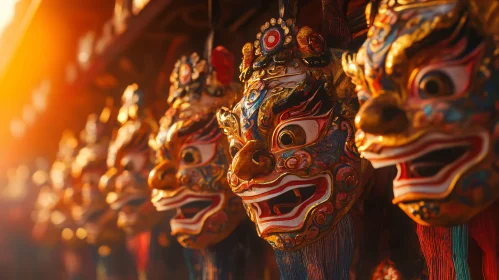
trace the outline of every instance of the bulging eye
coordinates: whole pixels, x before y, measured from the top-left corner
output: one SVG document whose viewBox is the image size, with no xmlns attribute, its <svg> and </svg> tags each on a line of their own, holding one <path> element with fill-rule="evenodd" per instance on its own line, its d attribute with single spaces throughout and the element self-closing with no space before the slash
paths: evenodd
<svg viewBox="0 0 499 280">
<path fill-rule="evenodd" d="M 233 140 L 230 142 L 229 151 L 229 152 L 232 158 L 234 158 L 239 151 L 242 147 L 243 146 L 239 143 Z"/>
<path fill-rule="evenodd" d="M 451 63 L 443 64 L 434 64 L 421 69 L 417 74 L 412 87 L 412 95 L 421 99 L 456 97 L 464 94 L 470 85 L 470 72 L 473 66 L 473 61 L 471 60 L 466 64 L 462 64 L 448 65 Z"/>
<path fill-rule="evenodd" d="M 312 143 L 317 140 L 320 135 L 321 127 L 320 123 L 326 123 L 319 119 L 311 119 L 307 120 L 294 121 L 284 125 L 280 128 L 275 136 L 273 150 L 284 149 L 300 146 L 307 145 Z"/>
<path fill-rule="evenodd" d="M 451 78 L 445 73 L 441 71 L 431 71 L 423 76 L 419 84 L 419 91 L 420 95 L 424 98 L 441 97 L 451 96 L 455 91 L 454 84 Z"/>
<path fill-rule="evenodd" d="M 200 163 L 201 159 L 200 151 L 195 147 L 191 146 L 184 149 L 181 154 L 181 158 L 183 163 L 187 165 L 191 165 Z"/>
<path fill-rule="evenodd" d="M 132 161 L 128 161 L 124 166 L 124 170 L 128 171 L 132 171 L 134 170 L 134 166 Z"/>
<path fill-rule="evenodd" d="M 216 141 L 211 143 L 193 144 L 184 148 L 181 153 L 180 156 L 181 165 L 189 165 L 187 166 L 204 164 L 213 159 L 216 153 L 217 149 L 217 145 Z"/>
<path fill-rule="evenodd" d="M 279 132 L 278 139 L 278 146 L 281 148 L 286 148 L 295 146 L 300 145 L 304 145 L 306 142 L 306 133 L 305 131 L 300 125 L 296 124 L 292 124 L 287 126 L 286 126 Z"/>
</svg>

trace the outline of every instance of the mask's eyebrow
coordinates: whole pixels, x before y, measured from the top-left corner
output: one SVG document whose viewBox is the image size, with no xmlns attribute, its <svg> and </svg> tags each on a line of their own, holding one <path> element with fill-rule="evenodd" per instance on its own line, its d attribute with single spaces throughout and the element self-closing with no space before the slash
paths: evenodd
<svg viewBox="0 0 499 280">
<path fill-rule="evenodd" d="M 157 153 L 157 157 L 162 157 L 164 159 L 171 159 L 170 156 L 169 151 L 164 145 L 160 145 L 162 146 L 158 149 Z"/>
</svg>

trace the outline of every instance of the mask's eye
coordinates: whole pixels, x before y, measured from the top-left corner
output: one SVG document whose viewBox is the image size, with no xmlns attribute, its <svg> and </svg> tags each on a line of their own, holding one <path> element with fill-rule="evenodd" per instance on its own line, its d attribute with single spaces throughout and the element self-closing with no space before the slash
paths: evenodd
<svg viewBox="0 0 499 280">
<path fill-rule="evenodd" d="M 128 171 L 132 171 L 134 170 L 133 163 L 132 161 L 128 161 L 124 166 L 124 170 Z"/>
<path fill-rule="evenodd" d="M 234 140 L 231 140 L 229 150 L 231 156 L 233 159 L 242 147 L 242 145 Z"/>
<path fill-rule="evenodd" d="M 196 147 L 192 146 L 186 148 L 182 151 L 181 156 L 182 162 L 187 165 L 189 165 L 198 164 L 201 160 L 200 152 Z"/>
<path fill-rule="evenodd" d="M 278 146 L 281 148 L 286 148 L 295 146 L 300 145 L 304 145 L 306 142 L 306 133 L 305 131 L 300 125 L 296 124 L 286 125 L 279 133 L 278 138 Z"/>
<path fill-rule="evenodd" d="M 455 90 L 454 89 L 454 84 L 451 79 L 446 73 L 439 71 L 431 71 L 423 76 L 419 84 L 419 90 L 420 96 L 424 98 L 441 97 L 449 96 L 453 94 Z"/>
<path fill-rule="evenodd" d="M 217 147 L 217 142 L 212 143 L 194 144 L 186 147 L 183 149 L 180 155 L 182 165 L 199 165 L 204 164 L 209 161 L 212 160 L 215 155 Z"/>
<path fill-rule="evenodd" d="M 445 64 L 436 64 L 428 66 L 420 70 L 415 78 L 412 90 L 412 95 L 420 99 L 443 98 L 463 95 L 470 84 L 470 72 L 473 66 L 472 62 L 468 62 L 467 66 L 462 64 L 449 66 Z"/>
<path fill-rule="evenodd" d="M 320 135 L 321 127 L 320 123 L 326 123 L 319 120 L 321 119 L 312 119 L 308 120 L 304 120 L 291 122 L 285 125 L 278 130 L 274 144 L 273 150 L 278 149 L 285 149 L 300 146 L 307 145 L 317 140 Z"/>
<path fill-rule="evenodd" d="M 146 163 L 147 158 L 145 155 L 132 153 L 123 157 L 121 161 L 121 165 L 125 171 L 137 172 L 141 171 L 144 167 Z"/>
</svg>

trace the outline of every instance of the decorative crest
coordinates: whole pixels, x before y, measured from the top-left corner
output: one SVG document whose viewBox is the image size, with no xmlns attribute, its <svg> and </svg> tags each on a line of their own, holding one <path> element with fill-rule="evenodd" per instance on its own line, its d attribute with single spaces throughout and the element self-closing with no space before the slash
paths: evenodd
<svg viewBox="0 0 499 280">
<path fill-rule="evenodd" d="M 122 106 L 119 111 L 118 116 L 118 121 L 123 125 L 128 119 L 134 120 L 138 118 L 143 113 L 144 99 L 144 94 L 137 84 L 132 84 L 127 87 L 124 92 L 122 98 Z"/>
<path fill-rule="evenodd" d="M 212 52 L 210 65 L 213 67 L 210 72 L 206 59 L 201 59 L 197 53 L 194 53 L 188 57 L 184 56 L 178 60 L 170 77 L 171 86 L 167 103 L 172 104 L 177 98 L 181 98 L 187 95 L 191 95 L 195 97 L 200 97 L 203 91 L 212 96 L 219 97 L 225 95 L 225 88 L 231 84 L 234 70 L 233 68 L 234 58 L 230 52 L 222 46 L 217 46 Z"/>
<path fill-rule="evenodd" d="M 323 67 L 330 63 L 330 58 L 325 41 L 319 33 L 315 32 L 308 26 L 296 27 L 294 18 L 285 20 L 281 18 L 277 19 L 273 18 L 261 26 L 261 32 L 257 33 L 256 40 L 253 44 L 247 42 L 242 49 L 243 58 L 240 68 L 241 74 L 239 79 L 243 82 L 248 80 L 254 70 L 259 70 L 271 64 L 283 64 L 291 60 L 295 57 L 302 59 L 305 64 L 311 67 Z"/>
</svg>

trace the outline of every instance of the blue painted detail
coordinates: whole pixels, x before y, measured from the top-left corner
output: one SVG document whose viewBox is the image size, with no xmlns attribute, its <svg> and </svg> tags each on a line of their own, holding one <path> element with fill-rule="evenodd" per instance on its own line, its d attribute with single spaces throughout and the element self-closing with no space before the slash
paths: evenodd
<svg viewBox="0 0 499 280">
<path fill-rule="evenodd" d="M 470 193 L 471 192 L 478 188 L 481 188 L 483 193 L 482 198 L 486 200 L 491 198 L 491 187 L 489 183 L 491 175 L 491 170 L 480 170 L 471 174 L 470 174 L 462 179 L 462 183 L 458 185 L 455 191 L 460 202 L 467 205 L 471 206 L 480 205 L 485 201 L 480 201 L 476 202 L 472 201 Z"/>
<path fill-rule="evenodd" d="M 295 150 L 290 150 L 283 152 L 283 153 L 281 157 L 285 159 L 290 157 L 297 151 Z"/>
<path fill-rule="evenodd" d="M 424 106 L 423 111 L 424 112 L 426 116 L 431 116 L 431 115 L 433 111 L 432 105 L 430 104 L 428 104 Z"/>
<path fill-rule="evenodd" d="M 462 120 L 463 119 L 463 115 L 457 110 L 454 108 L 450 108 L 444 112 L 444 114 L 446 121 L 451 122 L 457 122 Z"/>
<path fill-rule="evenodd" d="M 258 130 L 257 124 L 258 112 L 261 104 L 268 90 L 265 89 L 260 91 L 254 91 L 247 95 L 243 97 L 242 102 L 242 118 L 241 122 L 243 123 L 242 130 L 242 134 L 247 134 L 248 129 L 252 131 L 251 136 L 255 139 L 259 139 L 257 140 L 263 139 Z"/>
<path fill-rule="evenodd" d="M 470 280 L 470 274 L 467 260 L 468 258 L 468 226 L 465 224 L 452 227 L 452 255 L 454 266 L 455 271 L 456 279 L 463 280 Z"/>
</svg>

